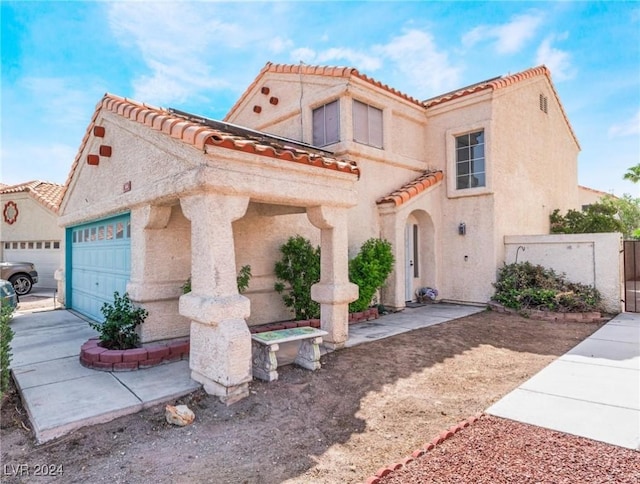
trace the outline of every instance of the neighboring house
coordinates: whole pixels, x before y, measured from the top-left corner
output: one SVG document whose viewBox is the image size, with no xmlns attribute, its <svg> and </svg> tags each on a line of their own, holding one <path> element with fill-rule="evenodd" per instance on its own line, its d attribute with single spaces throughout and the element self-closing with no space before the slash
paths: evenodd
<svg viewBox="0 0 640 484">
<path fill-rule="evenodd" d="M 20 261 L 33 262 L 38 272 L 38 287 L 55 289 L 57 285 L 54 274 L 61 264 L 61 242 L 64 236 L 64 230 L 57 225 L 57 213 L 64 186 L 36 180 L 12 186 L 4 185 L 0 187 L 0 205 L 2 209 L 2 228 L 0 232 L 0 260 L 13 262 Z"/>
<path fill-rule="evenodd" d="M 603 198 L 608 197 L 613 197 L 615 198 L 612 194 L 587 187 L 580 185 L 578 186 L 579 202 L 579 208 L 583 209 L 592 204 L 600 202 Z"/>
<path fill-rule="evenodd" d="M 320 302 L 327 345 L 341 348 L 348 337 L 347 306 L 356 297 L 357 288 L 348 281 L 347 261 L 370 237 L 383 237 L 391 242 L 397 262 L 380 301 L 391 308 L 402 309 L 420 287 L 436 287 L 444 300 L 483 304 L 491 297 L 497 269 L 504 263 L 504 236 L 549 233 L 549 214 L 555 209 L 578 208 L 577 157 L 580 148 L 545 67 L 492 79 L 425 101 L 415 100 L 352 69 L 267 64 L 221 123 L 175 110 L 159 109 L 108 94 L 98 104 L 70 173 L 60 211 L 60 224 L 66 227 L 66 260 L 61 282 L 67 306 L 98 320 L 101 303 L 112 300 L 113 290 L 126 291 L 150 312 L 140 331 L 143 342 L 190 335 L 192 377 L 204 384 L 206 390 L 230 401 L 245 395 L 251 376 L 251 347 L 248 326 L 292 317 L 274 290 L 274 263 L 279 257 L 279 247 L 292 235 L 301 234 L 322 247 L 321 281 L 312 288 L 312 297 Z M 254 275 L 244 296 L 237 294 L 236 270 L 249 263 Z M 181 296 L 181 285 L 191 276 L 193 292 Z"/>
</svg>

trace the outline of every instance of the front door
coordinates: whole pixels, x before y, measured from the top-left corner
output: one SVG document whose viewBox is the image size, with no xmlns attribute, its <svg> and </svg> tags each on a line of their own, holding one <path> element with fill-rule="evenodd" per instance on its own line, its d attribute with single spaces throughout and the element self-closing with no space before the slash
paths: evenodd
<svg viewBox="0 0 640 484">
<path fill-rule="evenodd" d="M 409 302 L 414 300 L 415 296 L 414 285 L 414 280 L 418 275 L 418 250 L 419 245 L 418 240 L 418 225 L 413 223 L 407 223 L 405 230 L 405 301 Z"/>
</svg>

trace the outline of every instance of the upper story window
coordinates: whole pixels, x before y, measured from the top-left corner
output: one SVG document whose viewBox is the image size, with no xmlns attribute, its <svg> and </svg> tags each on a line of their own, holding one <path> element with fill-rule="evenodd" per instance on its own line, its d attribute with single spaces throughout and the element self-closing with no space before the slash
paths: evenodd
<svg viewBox="0 0 640 484">
<path fill-rule="evenodd" d="M 336 100 L 313 110 L 313 145 L 318 146 L 323 146 L 340 141 L 339 130 L 339 102 Z"/>
<path fill-rule="evenodd" d="M 382 110 L 368 105 L 354 99 L 353 104 L 353 125 L 354 141 L 372 146 L 378 148 L 383 148 Z"/>
<path fill-rule="evenodd" d="M 456 189 L 465 189 L 486 186 L 485 167 L 485 147 L 484 130 L 478 131 L 455 137 L 456 155 Z"/>
</svg>

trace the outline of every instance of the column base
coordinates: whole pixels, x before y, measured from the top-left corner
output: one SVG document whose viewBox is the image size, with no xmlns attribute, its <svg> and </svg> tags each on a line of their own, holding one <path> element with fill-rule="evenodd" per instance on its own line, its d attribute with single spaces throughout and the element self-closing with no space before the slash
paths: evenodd
<svg viewBox="0 0 640 484">
<path fill-rule="evenodd" d="M 206 393 L 216 396 L 224 403 L 229 406 L 248 396 L 249 396 L 249 387 L 248 383 L 244 383 L 237 385 L 228 387 L 221 384 L 210 379 L 194 370 L 192 370 L 191 375 L 192 379 L 202 384 Z"/>
</svg>

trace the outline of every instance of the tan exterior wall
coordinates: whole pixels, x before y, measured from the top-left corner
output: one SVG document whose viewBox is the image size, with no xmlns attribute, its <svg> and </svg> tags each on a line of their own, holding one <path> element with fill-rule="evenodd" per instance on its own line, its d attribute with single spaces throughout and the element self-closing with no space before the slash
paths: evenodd
<svg viewBox="0 0 640 484">
<path fill-rule="evenodd" d="M 622 241 L 621 234 L 613 233 L 601 234 L 560 234 L 531 236 L 508 236 L 504 237 L 505 253 L 505 264 L 514 263 L 518 251 L 518 262 L 529 262 L 553 269 L 559 273 L 565 273 L 568 280 L 594 286 L 601 293 L 605 310 L 611 313 L 618 313 L 622 311 L 621 301 L 623 294 L 623 280 Z"/>
<path fill-rule="evenodd" d="M 305 212 L 301 213 L 280 213 L 272 206 L 257 204 L 250 204 L 245 216 L 233 224 L 237 270 L 246 265 L 250 265 L 252 274 L 247 291 L 242 294 L 251 301 L 251 314 L 247 320 L 249 326 L 292 319 L 292 313 L 283 303 L 282 296 L 273 289 L 276 279 L 274 271 L 275 262 L 281 258 L 280 248 L 292 236 L 300 235 L 310 240 L 313 246 L 320 245 L 320 231 L 311 225 Z"/>
<path fill-rule="evenodd" d="M 44 207 L 36 201 L 28 193 L 5 194 L 0 195 L 0 206 L 4 209 L 5 204 L 10 201 L 15 202 L 18 208 L 19 214 L 16 222 L 11 225 L 5 222 L 3 216 L 0 234 L 0 240 L 5 241 L 13 241 L 62 240 L 64 232 L 57 224 L 57 215 Z"/>
<path fill-rule="evenodd" d="M 604 198 L 611 195 L 607 193 L 586 187 L 582 186 L 578 186 L 578 209 L 591 204 L 599 202 Z"/>
<path fill-rule="evenodd" d="M 579 148 L 574 141 L 549 84 L 543 77 L 537 77 L 496 92 L 493 102 L 494 106 L 493 122 L 496 128 L 492 132 L 492 159 L 488 161 L 494 165 L 494 190 L 496 198 L 496 231 L 501 235 L 549 234 L 549 216 L 556 208 L 564 212 L 571 208 L 578 208 L 577 173 L 577 159 Z M 541 94 L 548 99 L 548 113 L 544 112 L 539 108 Z"/>
</svg>

